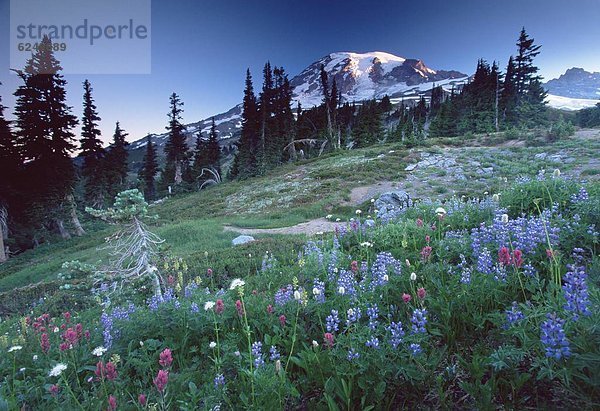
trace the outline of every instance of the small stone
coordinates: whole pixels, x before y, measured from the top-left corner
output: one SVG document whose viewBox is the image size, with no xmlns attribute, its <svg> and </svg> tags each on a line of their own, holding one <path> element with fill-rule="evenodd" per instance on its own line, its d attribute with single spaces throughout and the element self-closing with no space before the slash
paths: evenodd
<svg viewBox="0 0 600 411">
<path fill-rule="evenodd" d="M 234 245 L 234 246 L 243 244 L 255 241 L 255 238 L 251 236 L 247 235 L 240 235 L 232 240 L 232 245 Z"/>
</svg>

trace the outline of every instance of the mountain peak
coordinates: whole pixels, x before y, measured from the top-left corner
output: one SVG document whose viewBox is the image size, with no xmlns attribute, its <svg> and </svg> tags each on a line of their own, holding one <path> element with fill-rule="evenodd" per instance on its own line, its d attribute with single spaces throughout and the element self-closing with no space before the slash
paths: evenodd
<svg viewBox="0 0 600 411">
<path fill-rule="evenodd" d="M 584 99 L 600 99 L 600 72 L 590 72 L 578 67 L 571 67 L 564 74 L 560 75 L 557 79 L 553 79 L 547 82 L 545 86 L 549 93 L 555 95 L 564 97 Z"/>
<path fill-rule="evenodd" d="M 416 96 L 431 89 L 434 82 L 438 85 L 449 84 L 459 79 L 465 80 L 468 75 L 455 71 L 434 70 L 430 68 L 420 59 L 410 59 L 379 51 L 361 53 L 346 51 L 331 53 L 314 62 L 310 65 L 297 76 L 292 79 L 290 83 L 294 89 L 294 100 L 306 108 L 318 105 L 322 100 L 322 94 L 320 82 L 320 69 L 323 65 L 331 80 L 335 79 L 338 89 L 342 94 L 342 101 L 359 101 L 375 98 L 381 98 L 387 94 L 390 98 L 401 98 L 409 95 Z"/>
</svg>

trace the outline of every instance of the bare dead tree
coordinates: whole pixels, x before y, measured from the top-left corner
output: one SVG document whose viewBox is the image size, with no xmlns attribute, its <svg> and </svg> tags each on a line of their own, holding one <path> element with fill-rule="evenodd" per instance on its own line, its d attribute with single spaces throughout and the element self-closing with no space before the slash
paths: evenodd
<svg viewBox="0 0 600 411">
<path fill-rule="evenodd" d="M 199 179 L 204 176 L 205 171 L 206 172 L 212 175 L 212 178 L 210 178 L 204 181 L 200 187 L 201 191 L 205 186 L 214 185 L 220 184 L 222 181 L 221 177 L 218 171 L 215 169 L 211 167 L 210 169 L 208 168 L 203 168 L 201 173 L 199 177 L 197 178 Z"/>
<path fill-rule="evenodd" d="M 5 250 L 4 242 L 8 237 L 8 213 L 6 207 L 0 205 L 0 263 L 7 261 L 8 256 Z"/>
<path fill-rule="evenodd" d="M 118 225 L 120 230 L 106 239 L 107 247 L 110 251 L 110 261 L 106 269 L 99 271 L 99 273 L 115 277 L 121 282 L 121 286 L 125 283 L 140 279 L 147 279 L 151 281 L 155 294 L 162 297 L 161 278 L 154 262 L 158 255 L 158 246 L 164 241 L 148 229 L 143 220 L 155 218 L 148 215 L 148 205 L 139 191 L 135 189 L 125 191 L 118 194 L 113 207 L 106 210 L 98 210 L 86 208 L 87 212 L 112 224 Z"/>
</svg>

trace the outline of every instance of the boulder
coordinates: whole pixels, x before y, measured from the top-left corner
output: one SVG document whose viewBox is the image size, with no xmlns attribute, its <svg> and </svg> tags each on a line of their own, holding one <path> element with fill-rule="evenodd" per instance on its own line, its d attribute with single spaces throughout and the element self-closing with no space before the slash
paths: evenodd
<svg viewBox="0 0 600 411">
<path fill-rule="evenodd" d="M 375 202 L 375 208 L 380 210 L 393 208 L 394 209 L 399 209 L 411 206 L 412 202 L 409 195 L 406 191 L 402 190 L 392 191 L 381 194 L 379 198 Z"/>
<path fill-rule="evenodd" d="M 255 238 L 251 236 L 247 235 L 240 235 L 232 240 L 232 245 L 234 245 L 234 246 L 243 244 L 255 241 Z"/>
</svg>

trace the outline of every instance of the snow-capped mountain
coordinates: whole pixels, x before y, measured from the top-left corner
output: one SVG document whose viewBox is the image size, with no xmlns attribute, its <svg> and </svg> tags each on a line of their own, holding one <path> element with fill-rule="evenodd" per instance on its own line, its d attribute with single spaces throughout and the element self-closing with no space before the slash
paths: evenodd
<svg viewBox="0 0 600 411">
<path fill-rule="evenodd" d="M 338 88 L 342 95 L 342 102 L 359 102 L 364 100 L 389 96 L 393 102 L 416 99 L 436 85 L 441 85 L 447 90 L 466 81 L 468 76 L 457 71 L 434 70 L 426 66 L 421 60 L 405 58 L 382 52 L 357 53 L 349 52 L 338 52 L 329 54 L 311 64 L 299 74 L 291 79 L 290 83 L 293 88 L 293 108 L 299 102 L 305 110 L 322 103 L 322 93 L 320 79 L 320 68 L 322 64 L 328 73 L 331 82 L 334 77 Z M 214 116 L 220 140 L 223 146 L 231 144 L 238 139 L 241 128 L 241 103 L 228 111 Z M 211 125 L 211 118 L 186 125 L 186 133 L 189 147 L 193 147 L 196 136 L 200 131 L 207 135 Z M 141 160 L 146 142 L 144 138 L 130 144 L 130 152 L 138 154 L 131 157 L 133 163 Z M 167 133 L 152 135 L 160 155 L 167 139 Z M 254 87 L 260 88 L 259 84 Z"/>
<path fill-rule="evenodd" d="M 548 92 L 553 95 L 578 99 L 600 99 L 600 72 L 589 72 L 581 68 L 573 68 L 569 69 L 557 79 L 553 79 L 549 81 L 544 85 Z"/>
<path fill-rule="evenodd" d="M 308 108 L 321 104 L 322 98 L 322 92 L 320 82 L 320 68 L 322 64 L 329 75 L 330 79 L 335 78 L 338 89 L 342 94 L 342 101 L 360 101 L 375 98 L 381 98 L 387 95 L 393 100 L 413 97 L 431 89 L 434 84 L 449 87 L 456 83 L 462 83 L 467 79 L 467 75 L 456 71 L 433 70 L 425 65 L 421 60 L 409 59 L 382 52 L 359 53 L 347 52 L 339 52 L 330 54 L 313 63 L 292 79 L 290 83 L 294 90 L 293 96 L 295 101 L 300 102 L 303 108 Z"/>
</svg>

